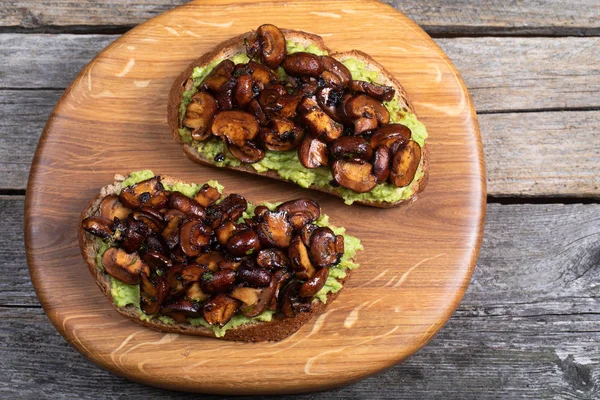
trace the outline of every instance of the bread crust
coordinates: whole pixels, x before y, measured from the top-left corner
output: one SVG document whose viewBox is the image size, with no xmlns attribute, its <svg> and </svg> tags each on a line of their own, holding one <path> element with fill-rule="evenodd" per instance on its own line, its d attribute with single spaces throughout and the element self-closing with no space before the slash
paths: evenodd
<svg viewBox="0 0 600 400">
<path fill-rule="evenodd" d="M 214 332 L 209 328 L 182 323 L 166 324 L 157 319 L 146 321 L 140 319 L 138 308 L 132 305 L 121 307 L 117 306 L 112 300 L 110 275 L 98 268 L 96 262 L 96 257 L 99 247 L 96 237 L 84 231 L 80 223 L 78 229 L 78 238 L 81 253 L 96 283 L 118 313 L 142 325 L 162 332 L 177 333 L 216 338 Z M 314 302 L 309 312 L 301 313 L 294 318 L 274 319 L 269 322 L 257 322 L 230 329 L 219 339 L 248 342 L 279 341 L 294 333 L 315 316 L 321 314 L 327 307 L 339 294 L 341 290 L 336 293 L 329 293 L 325 304 L 321 302 Z M 120 188 L 120 182 L 116 181 L 114 184 L 103 187 L 98 195 L 88 203 L 81 214 L 81 220 L 93 216 L 99 215 L 100 204 L 103 198 L 110 194 L 117 194 Z M 188 183 L 179 179 L 161 175 L 161 181 L 170 185 L 178 182 Z M 338 280 L 344 286 L 352 271 L 346 270 L 346 277 Z"/>
<path fill-rule="evenodd" d="M 245 49 L 244 40 L 255 32 L 248 32 L 223 42 L 214 49 L 191 63 L 175 80 L 169 95 L 167 114 L 169 126 L 174 139 L 183 145 L 184 154 L 193 161 L 202 165 L 216 167 L 215 162 L 198 153 L 192 145 L 183 143 L 179 133 L 179 108 L 184 90 L 184 85 L 191 75 L 195 67 L 206 65 L 216 60 L 232 57 Z M 340 61 L 350 58 L 354 58 L 364 63 L 369 70 L 378 70 L 383 84 L 394 87 L 398 95 L 401 109 L 417 115 L 407 93 L 398 80 L 380 64 L 367 54 L 358 50 L 353 50 L 341 53 L 332 52 L 324 43 L 320 36 L 300 31 L 281 29 L 286 39 L 305 45 L 312 44 L 322 50 L 326 50 L 330 56 Z M 408 199 L 395 202 L 375 202 L 360 200 L 354 202 L 361 204 L 379 208 L 392 208 L 407 204 L 416 200 L 418 196 L 427 186 L 429 174 L 429 156 L 428 145 L 422 147 L 422 154 L 420 167 L 424 175 L 413 188 L 413 195 Z M 226 166 L 221 168 L 244 172 L 255 175 L 264 176 L 286 182 L 291 181 L 281 178 L 275 171 L 257 172 L 250 164 L 242 164 L 238 166 Z M 311 189 L 341 197 L 333 188 L 310 185 Z"/>
</svg>

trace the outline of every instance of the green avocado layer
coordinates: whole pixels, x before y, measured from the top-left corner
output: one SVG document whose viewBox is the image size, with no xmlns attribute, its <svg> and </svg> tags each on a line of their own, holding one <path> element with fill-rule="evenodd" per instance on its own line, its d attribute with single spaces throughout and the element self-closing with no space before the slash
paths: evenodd
<svg viewBox="0 0 600 400">
<path fill-rule="evenodd" d="M 326 303 L 328 293 L 336 293 L 342 288 L 342 284 L 337 280 L 346 277 L 346 271 L 358 268 L 359 264 L 352 261 L 359 250 L 364 250 L 359 238 L 345 234 L 345 228 L 339 228 L 329 225 L 329 217 L 323 213 L 316 223 L 320 226 L 329 226 L 337 236 L 339 234 L 344 236 L 344 254 L 338 264 L 330 268 L 329 275 L 325 285 L 315 296 L 315 301 Z M 115 304 L 120 308 L 131 304 L 138 309 L 140 319 L 147 321 L 154 317 L 147 315 L 140 309 L 140 290 L 139 285 L 129 285 L 111 277 L 111 295 Z M 213 330 L 215 336 L 220 337 L 224 336 L 227 330 L 246 324 L 271 321 L 274 311 L 266 311 L 256 317 L 250 319 L 242 315 L 235 315 L 224 327 L 211 326 L 202 318 L 189 319 L 190 324 L 197 326 L 204 326 Z M 178 183 L 174 185 L 163 184 L 166 190 L 173 191 L 178 191 L 189 197 L 193 197 L 203 185 Z M 148 179 L 155 175 L 150 169 L 131 173 L 122 183 L 122 187 L 130 186 L 141 181 Z M 102 263 L 102 255 L 111 246 L 98 238 L 99 248 L 96 260 L 99 269 L 104 270 Z M 248 203 L 248 208 L 241 218 L 252 218 L 255 205 Z M 171 324 L 176 322 L 169 317 L 160 315 L 155 317 L 164 323 Z M 221 194 L 224 187 L 216 181 L 210 180 L 208 184 L 218 189 Z M 272 210 L 280 204 L 266 202 L 262 204 Z"/>
<path fill-rule="evenodd" d="M 349 205 L 357 201 L 397 203 L 399 201 L 409 199 L 413 194 L 419 181 L 425 175 L 421 164 L 411 184 L 401 188 L 387 183 L 378 184 L 374 189 L 366 193 L 358 193 L 343 187 L 335 188 L 329 184 L 333 178 L 330 171 L 327 167 L 320 167 L 316 169 L 306 169 L 300 162 L 297 156 L 297 150 L 284 152 L 266 151 L 264 159 L 256 163 L 250 164 L 257 172 L 275 171 L 280 177 L 306 188 L 313 185 L 335 191 L 343 198 L 345 203 Z M 214 164 L 219 167 L 229 166 L 234 167 L 241 165 L 241 162 L 228 152 L 216 137 L 203 142 L 192 141 L 190 130 L 184 127 L 179 129 L 179 133 L 184 143 L 193 145 L 200 154 L 209 160 L 213 160 L 217 154 L 225 154 L 225 160 Z M 400 108 L 398 94 L 391 101 L 383 103 L 390 113 L 390 122 L 402 124 L 408 127 L 412 133 L 411 138 L 423 148 L 428 135 L 425 126 L 417 119 L 416 115 Z M 197 91 L 198 86 L 221 60 L 217 60 L 203 67 L 195 67 L 191 76 L 194 82 L 194 89 L 183 92 L 183 97 L 180 107 L 180 121 L 184 118 L 187 106 L 191 102 L 191 98 Z M 365 64 L 358 60 L 350 58 L 342 62 L 351 72 L 353 79 L 377 83 L 379 79 L 379 72 L 366 69 Z M 313 45 L 305 47 L 298 43 L 286 41 L 286 47 L 288 54 L 304 51 L 319 55 L 328 54 Z M 232 58 L 235 64 L 248 62 L 248 57 L 241 52 Z"/>
</svg>

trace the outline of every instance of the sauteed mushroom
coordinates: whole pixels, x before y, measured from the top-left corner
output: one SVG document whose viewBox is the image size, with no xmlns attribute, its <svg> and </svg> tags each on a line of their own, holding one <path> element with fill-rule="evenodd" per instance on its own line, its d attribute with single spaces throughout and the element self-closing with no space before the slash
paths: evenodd
<svg viewBox="0 0 600 400">
<path fill-rule="evenodd" d="M 323 71 L 321 76 L 325 81 L 328 86 L 333 86 L 344 87 L 351 81 L 352 77 L 350 72 L 346 66 L 332 57 L 328 56 L 321 56 L 321 62 L 323 66 Z"/>
<path fill-rule="evenodd" d="M 283 62 L 286 55 L 286 50 L 285 39 L 278 27 L 270 24 L 263 24 L 257 30 L 257 34 L 261 49 L 262 49 L 262 60 L 269 68 L 276 68 Z"/>
<path fill-rule="evenodd" d="M 399 147 L 403 145 L 409 141 L 411 137 L 411 132 L 409 128 L 400 124 L 388 124 L 379 128 L 371 138 L 370 143 L 374 149 L 380 146 L 384 146 L 392 150 L 392 153 L 395 153 Z"/>
<path fill-rule="evenodd" d="M 163 275 L 172 265 L 172 261 L 164 255 L 160 253 L 156 252 L 147 252 L 142 255 L 142 259 L 145 264 L 150 268 L 152 274 L 158 273 Z"/>
<path fill-rule="evenodd" d="M 182 251 L 189 257 L 195 257 L 199 255 L 202 249 L 207 247 L 210 243 L 212 233 L 212 229 L 204 224 L 199 220 L 191 220 L 183 223 L 180 230 L 180 243 Z"/>
<path fill-rule="evenodd" d="M 389 177 L 390 181 L 395 185 L 399 187 L 404 187 L 411 183 L 413 180 L 419 165 L 421 157 L 421 148 L 417 142 L 410 140 L 404 148 L 399 149 L 394 156 Z"/>
<path fill-rule="evenodd" d="M 288 219 L 295 230 L 299 230 L 306 225 L 317 220 L 320 216 L 320 207 L 314 200 L 306 199 L 298 199 L 296 200 L 288 201 L 281 204 L 277 207 L 277 211 L 282 211 L 287 213 Z"/>
<path fill-rule="evenodd" d="M 250 102 L 254 96 L 253 88 L 254 82 L 250 75 L 242 75 L 237 78 L 236 86 L 233 90 L 232 96 L 235 106 L 241 109 L 245 108 Z"/>
<path fill-rule="evenodd" d="M 113 221 L 115 217 L 121 220 L 125 220 L 131 211 L 131 210 L 120 203 L 116 194 L 112 194 L 103 198 L 100 204 L 100 216 L 109 220 Z"/>
<path fill-rule="evenodd" d="M 373 189 L 377 182 L 376 178 L 372 173 L 372 165 L 363 161 L 354 161 L 336 160 L 332 166 L 332 174 L 336 182 L 345 187 L 359 193 L 367 192 Z"/>
<path fill-rule="evenodd" d="M 240 307 L 241 303 L 240 301 L 229 297 L 223 293 L 220 293 L 209 298 L 205 303 L 203 309 L 203 316 L 207 323 L 214 325 L 224 326 L 230 320 Z"/>
<path fill-rule="evenodd" d="M 186 322 L 187 317 L 194 318 L 199 318 L 202 314 L 202 308 L 199 303 L 190 301 L 185 299 L 181 299 L 173 302 L 169 302 L 161 308 L 161 313 L 165 315 L 169 316 L 178 322 Z"/>
<path fill-rule="evenodd" d="M 201 206 L 206 208 L 210 206 L 216 202 L 221 196 L 218 190 L 212 186 L 208 184 L 204 184 L 197 193 L 194 197 L 194 200 Z"/>
<path fill-rule="evenodd" d="M 200 283 L 202 290 L 207 293 L 217 293 L 226 292 L 232 289 L 235 284 L 236 278 L 236 272 L 231 269 L 224 269 L 214 272 L 205 272 L 202 276 Z"/>
<path fill-rule="evenodd" d="M 213 134 L 216 136 L 225 138 L 227 142 L 240 147 L 244 146 L 247 141 L 255 138 L 259 129 L 258 123 L 252 114 L 241 111 L 233 110 L 235 111 L 225 111 L 219 112 L 215 117 L 211 129 Z"/>
<path fill-rule="evenodd" d="M 169 208 L 178 210 L 182 212 L 188 216 L 193 218 L 204 219 L 206 216 L 206 212 L 204 208 L 196 201 L 188 197 L 182 193 L 177 191 L 170 193 L 168 204 Z"/>
<path fill-rule="evenodd" d="M 303 283 L 296 281 L 290 283 L 282 289 L 281 298 L 281 310 L 284 316 L 288 318 L 293 318 L 299 313 L 310 311 L 311 305 L 311 300 L 306 298 L 299 297 L 299 291 Z"/>
<path fill-rule="evenodd" d="M 282 251 L 278 249 L 263 249 L 258 252 L 256 257 L 256 261 L 257 265 L 265 269 L 270 270 L 274 270 L 283 268 L 287 268 L 290 264 L 288 256 Z"/>
<path fill-rule="evenodd" d="M 326 144 L 318 139 L 309 136 L 305 136 L 298 150 L 298 156 L 299 160 L 304 167 L 311 169 L 317 168 L 322 165 L 328 165 L 329 150 Z"/>
<path fill-rule="evenodd" d="M 209 271 L 215 272 L 219 270 L 221 263 L 225 260 L 225 256 L 222 252 L 218 251 L 209 251 L 211 252 L 200 254 L 195 260 L 195 262 L 200 265 L 205 266 Z"/>
<path fill-rule="evenodd" d="M 167 245 L 172 250 L 179 242 L 179 234 L 180 226 L 183 221 L 185 217 L 184 213 L 178 210 L 170 209 L 165 214 L 165 220 L 167 224 L 161 234 Z"/>
<path fill-rule="evenodd" d="M 151 278 L 142 272 L 140 282 L 140 307 L 143 312 L 148 315 L 157 314 L 168 295 L 169 291 L 169 286 L 164 278 L 157 276 Z"/>
<path fill-rule="evenodd" d="M 354 160 L 361 159 L 366 161 L 370 160 L 373 154 L 373 149 L 364 138 L 357 136 L 342 136 L 334 141 L 331 145 L 331 153 L 334 158 L 339 159 Z"/>
<path fill-rule="evenodd" d="M 102 217 L 88 217 L 82 221 L 82 228 L 86 231 L 92 234 L 101 238 L 106 239 L 110 237 L 114 234 L 113 225 L 114 227 L 113 221 Z"/>
<path fill-rule="evenodd" d="M 354 119 L 354 129 L 356 134 L 377 128 L 378 124 L 388 124 L 390 117 L 389 112 L 381 102 L 364 94 L 358 94 L 349 98 L 344 104 L 344 111 L 347 116 Z"/>
<path fill-rule="evenodd" d="M 288 251 L 289 256 L 296 275 L 299 278 L 305 280 L 313 276 L 316 270 L 311 261 L 307 248 L 304 244 L 299 236 L 294 236 L 290 244 Z"/>
<path fill-rule="evenodd" d="M 233 156 L 242 162 L 247 163 L 254 163 L 259 161 L 263 159 L 265 155 L 264 151 L 251 142 L 246 142 L 243 146 L 227 145 L 228 149 Z"/>
<path fill-rule="evenodd" d="M 292 238 L 293 228 L 287 218 L 287 213 L 282 211 L 277 212 L 267 211 L 262 215 L 262 220 L 257 227 L 257 231 L 261 244 L 265 247 L 271 247 L 273 246 L 283 248 L 289 247 Z"/>
<path fill-rule="evenodd" d="M 391 153 L 390 149 L 385 146 L 379 146 L 375 152 L 373 160 L 373 168 L 372 172 L 376 179 L 377 183 L 381 183 L 386 181 L 388 179 L 390 168 Z"/>
<path fill-rule="evenodd" d="M 127 223 L 127 227 L 124 234 L 123 239 L 121 243 L 121 247 L 127 252 L 133 252 L 139 249 L 149 233 L 149 229 L 143 222 L 134 220 L 133 218 L 128 218 Z"/>
<path fill-rule="evenodd" d="M 304 282 L 300 288 L 298 294 L 300 297 L 304 297 L 306 298 L 311 297 L 318 293 L 324 286 L 327 280 L 329 273 L 329 268 L 322 268 L 315 273 L 312 277 Z"/>
<path fill-rule="evenodd" d="M 281 118 L 273 118 L 269 124 L 269 128 L 261 128 L 259 135 L 260 141 L 266 149 L 276 151 L 287 151 L 298 147 L 302 141 L 304 135 L 303 131 L 295 125 L 292 121 Z"/>
<path fill-rule="evenodd" d="M 395 89 L 390 86 L 386 86 L 359 80 L 352 80 L 349 85 L 349 89 L 354 92 L 361 92 L 366 94 L 378 100 L 383 101 L 388 101 L 392 100 L 395 94 Z"/>
<path fill-rule="evenodd" d="M 216 93 L 220 90 L 221 86 L 227 82 L 232 76 L 232 72 L 234 71 L 235 65 L 231 60 L 226 59 L 219 63 L 209 74 L 202 82 L 201 89 L 207 89 L 212 91 Z"/>
<path fill-rule="evenodd" d="M 334 88 L 330 87 L 322 87 L 317 90 L 316 95 L 317 103 L 323 110 L 329 116 L 335 121 L 339 123 L 344 122 L 344 118 L 340 113 L 339 106 L 343 97 L 343 92 L 339 89 Z"/>
<path fill-rule="evenodd" d="M 148 275 L 149 273 L 149 269 L 147 265 L 143 263 L 140 257 L 137 253 L 128 253 L 124 250 L 119 248 L 111 247 L 105 251 L 102 257 L 102 263 L 106 272 L 114 278 L 119 280 L 127 284 L 134 285 L 139 283 L 140 279 L 140 273 L 142 272 Z"/>
<path fill-rule="evenodd" d="M 288 75 L 295 76 L 307 76 L 318 77 L 323 71 L 323 64 L 319 56 L 306 52 L 296 52 L 298 53 L 289 54 L 282 63 L 282 67 Z"/>
<path fill-rule="evenodd" d="M 260 243 L 259 238 L 256 232 L 252 230 L 247 230 L 235 233 L 227 240 L 226 245 L 227 251 L 231 254 L 239 257 L 252 254 L 258 251 L 261 247 Z"/>
<path fill-rule="evenodd" d="M 339 261 L 339 258 L 342 254 L 337 253 L 336 236 L 330 228 L 326 227 L 318 227 L 312 234 L 310 240 L 310 255 L 312 260 L 317 267 L 324 268 L 329 266 Z"/>
<path fill-rule="evenodd" d="M 236 221 L 240 218 L 243 213 L 247 208 L 247 203 L 246 199 L 242 196 L 237 194 L 229 194 L 219 205 L 219 207 L 230 216 L 231 220 Z"/>
<path fill-rule="evenodd" d="M 304 97 L 298 106 L 298 111 L 302 117 L 304 122 L 309 130 L 313 137 L 319 138 L 327 142 L 333 141 L 342 135 L 343 130 L 343 126 L 337 123 L 319 107 L 316 101 L 315 101 L 306 97 Z"/>
<path fill-rule="evenodd" d="M 148 179 L 122 189 L 119 195 L 119 201 L 128 208 L 139 208 L 143 206 L 153 207 L 158 209 L 162 208 L 166 205 L 169 192 L 165 191 L 159 176 L 155 176 L 155 177 Z"/>
<path fill-rule="evenodd" d="M 192 97 L 192 101 L 187 107 L 185 116 L 182 121 L 182 125 L 191 129 L 191 135 L 193 139 L 200 141 L 207 139 L 210 135 L 210 127 L 217 110 L 217 102 L 214 97 L 206 92 L 197 92 Z"/>
<path fill-rule="evenodd" d="M 244 283 L 251 287 L 260 288 L 268 286 L 271 280 L 272 275 L 269 270 L 265 269 L 255 266 L 251 266 L 248 264 L 243 264 L 237 271 L 240 282 Z"/>
</svg>

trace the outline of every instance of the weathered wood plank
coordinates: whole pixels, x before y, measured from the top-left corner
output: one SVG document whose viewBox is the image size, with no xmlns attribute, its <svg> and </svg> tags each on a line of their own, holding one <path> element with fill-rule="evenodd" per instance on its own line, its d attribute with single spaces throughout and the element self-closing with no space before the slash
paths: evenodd
<svg viewBox="0 0 600 400">
<path fill-rule="evenodd" d="M 437 39 L 438 43 L 455 63 L 470 91 L 478 112 L 492 112 L 516 110 L 562 109 L 579 108 L 599 108 L 600 102 L 600 38 L 571 38 L 479 38 Z M 107 35 L 39 35 L 5 34 L 0 36 L 0 56 L 5 66 L 0 71 L 0 88 L 66 88 L 84 65 L 96 54 L 119 36 Z"/>
<path fill-rule="evenodd" d="M 562 0 L 508 1 L 496 0 L 484 2 L 473 0 L 437 0 L 424 3 L 416 0 L 385 0 L 385 2 L 405 13 L 432 34 L 445 35 L 468 34 L 527 34 L 550 35 L 594 35 L 600 31 L 600 5 L 594 0 L 578 0 L 570 2 L 567 8 Z M 4 1 L 0 16 L 0 27 L 13 27 L 21 29 L 87 31 L 133 26 L 187 1 L 183 0 L 135 0 L 126 4 L 107 0 L 95 0 L 75 1 L 69 0 L 15 1 Z"/>
</svg>

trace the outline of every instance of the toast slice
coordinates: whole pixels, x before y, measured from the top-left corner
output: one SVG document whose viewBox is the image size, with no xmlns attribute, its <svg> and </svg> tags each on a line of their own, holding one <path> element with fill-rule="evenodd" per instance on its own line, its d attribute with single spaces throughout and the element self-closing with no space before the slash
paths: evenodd
<svg viewBox="0 0 600 400">
<path fill-rule="evenodd" d="M 294 318 L 282 318 L 277 314 L 268 318 L 253 318 L 238 326 L 228 328 L 228 325 L 213 328 L 187 322 L 178 322 L 160 315 L 148 316 L 141 311 L 139 304 L 125 304 L 129 301 L 118 300 L 114 291 L 119 291 L 124 284 L 117 282 L 99 264 L 99 252 L 106 250 L 106 245 L 97 237 L 85 231 L 80 224 L 79 231 L 79 242 L 81 253 L 88 266 L 89 270 L 97 284 L 120 314 L 138 323 L 150 328 L 164 332 L 178 333 L 248 342 L 277 341 L 281 340 L 295 332 L 316 315 L 322 313 L 326 308 L 339 294 L 341 289 L 350 276 L 351 270 L 359 266 L 351 259 L 343 260 L 332 268 L 339 268 L 342 272 L 336 280 L 338 289 L 314 298 L 310 310 L 306 312 L 299 312 Z M 110 195 L 117 194 L 121 191 L 125 177 L 115 174 L 115 182 L 102 188 L 97 196 L 86 206 L 81 215 L 81 220 L 91 217 L 100 216 L 102 199 Z M 162 183 L 167 187 L 173 187 L 177 185 L 188 185 L 184 181 L 168 176 L 161 176 Z M 359 241 L 351 236 L 343 235 L 354 240 L 356 250 L 352 250 L 345 255 L 351 255 L 353 259 L 356 251 L 362 249 Z"/>
<path fill-rule="evenodd" d="M 249 32 L 233 38 L 219 45 L 212 51 L 192 62 L 179 76 L 175 81 L 170 92 L 168 104 L 168 121 L 173 138 L 182 144 L 184 152 L 188 158 L 202 165 L 219 167 L 296 183 L 304 187 L 328 193 L 344 199 L 347 204 L 357 203 L 382 208 L 396 207 L 414 201 L 427 185 L 429 166 L 429 154 L 426 142 L 427 133 L 423 124 L 418 121 L 415 110 L 405 90 L 395 77 L 390 74 L 386 69 L 367 54 L 358 50 L 336 53 L 326 47 L 322 38 L 316 35 L 299 31 L 281 29 L 287 42 L 297 44 L 302 48 L 311 47 L 316 54 L 326 54 L 343 63 L 350 60 L 377 77 L 371 82 L 395 88 L 394 100 L 383 104 L 390 110 L 391 122 L 406 125 L 412 132 L 412 139 L 420 141 L 421 155 L 415 177 L 409 185 L 399 188 L 387 183 L 379 183 L 369 192 L 360 194 L 346 188 L 333 186 L 323 177 L 303 179 L 297 182 L 275 169 L 266 168 L 262 165 L 234 162 L 220 162 L 214 160 L 215 151 L 206 151 L 206 147 L 192 140 L 186 134 L 181 122 L 185 108 L 182 104 L 185 92 L 189 90 L 190 77 L 196 67 L 211 68 L 224 59 L 231 59 L 246 52 L 245 42 L 253 36 L 255 32 Z M 312 170 L 303 167 L 297 158 L 287 163 L 296 163 L 291 167 L 302 174 L 311 176 Z M 225 156 L 234 159 L 228 151 L 224 150 Z M 326 166 L 318 169 L 326 170 Z"/>
</svg>

